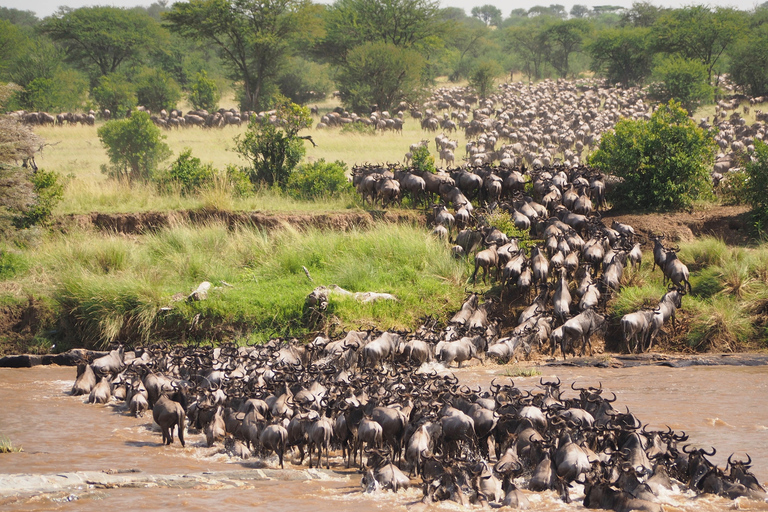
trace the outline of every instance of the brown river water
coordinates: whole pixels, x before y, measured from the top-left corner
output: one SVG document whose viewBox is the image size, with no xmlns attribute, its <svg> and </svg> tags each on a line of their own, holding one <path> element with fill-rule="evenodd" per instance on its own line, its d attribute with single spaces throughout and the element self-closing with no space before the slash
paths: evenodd
<svg viewBox="0 0 768 512">
<path fill-rule="evenodd" d="M 279 467 L 275 458 L 264 461 L 231 461 L 215 447 L 207 448 L 202 435 L 188 435 L 186 449 L 177 444 L 162 447 L 160 432 L 153 427 L 151 415 L 136 419 L 123 413 L 114 405 L 87 405 L 84 398 L 67 395 L 76 375 L 76 368 L 52 366 L 27 369 L 0 369 L 0 433 L 25 451 L 0 455 L 0 491 L 6 474 L 55 474 L 78 471 L 137 470 L 142 474 L 163 475 L 211 472 L 214 480 L 209 484 L 183 487 L 158 487 L 102 488 L 85 485 L 65 491 L 31 495 L 0 494 L 0 510 L 105 511 L 124 510 L 157 511 L 166 510 L 205 511 L 224 507 L 227 511 L 254 510 L 289 512 L 358 512 L 372 510 L 461 510 L 456 503 L 444 503 L 427 506 L 420 504 L 421 490 L 415 489 L 393 493 L 366 494 L 361 491 L 359 474 L 341 469 L 314 480 L 235 481 L 215 478 L 217 472 Z M 723 468 L 730 453 L 744 459 L 747 451 L 753 459 L 753 470 L 761 482 L 768 482 L 768 367 L 701 366 L 684 368 L 642 367 L 619 369 L 576 368 L 542 368 L 544 380 L 559 378 L 567 385 L 576 380 L 576 386 L 598 385 L 617 394 L 617 408 L 626 406 L 653 429 L 669 427 L 690 434 L 689 442 L 697 446 L 718 448 L 712 460 Z M 689 494 L 674 492 L 660 498 L 668 511 L 768 510 L 768 504 L 745 500 L 733 501 L 715 497 L 692 498 Z M 566 506 L 553 493 L 528 493 L 532 511 L 583 510 L 579 485 L 571 492 L 575 502 Z M 456 374 L 464 384 L 487 386 L 493 377 L 504 379 L 504 366 L 489 365 L 456 370 Z M 532 390 L 540 377 L 514 379 L 516 386 Z M 286 469 L 306 469 L 286 463 Z M 336 467 L 342 467 L 340 456 L 335 458 Z"/>
</svg>

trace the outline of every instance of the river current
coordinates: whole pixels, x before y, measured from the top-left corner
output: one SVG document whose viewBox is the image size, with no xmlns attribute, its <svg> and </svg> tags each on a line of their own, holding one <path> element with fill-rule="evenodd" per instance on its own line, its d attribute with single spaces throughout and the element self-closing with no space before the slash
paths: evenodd
<svg viewBox="0 0 768 512">
<path fill-rule="evenodd" d="M 216 446 L 207 449 L 203 435 L 188 435 L 186 449 L 177 444 L 162 447 L 160 433 L 149 415 L 136 419 L 122 412 L 118 404 L 88 405 L 85 397 L 68 396 L 76 374 L 75 367 L 37 367 L 29 369 L 0 369 L 0 434 L 24 451 L 0 455 L 0 482 L 10 474 L 51 475 L 81 471 L 112 472 L 130 471 L 150 475 L 211 474 L 210 482 L 188 486 L 139 485 L 135 487 L 105 488 L 85 484 L 65 491 L 28 494 L 5 491 L 0 494 L 0 509 L 7 511 L 26 510 L 79 511 L 128 510 L 150 511 L 169 510 L 252 510 L 306 512 L 358 512 L 378 510 L 462 510 L 454 502 L 422 506 L 420 489 L 372 494 L 361 493 L 360 474 L 343 469 L 340 456 L 330 458 L 333 471 L 313 479 L 234 480 L 215 476 L 224 472 L 278 467 L 276 459 L 232 461 Z M 723 468 L 730 453 L 743 460 L 748 452 L 753 461 L 753 471 L 761 482 L 768 483 L 768 367 L 698 366 L 682 368 L 647 366 L 631 368 L 542 368 L 542 379 L 561 378 L 565 397 L 575 394 L 566 387 L 575 381 L 577 386 L 601 386 L 617 394 L 616 408 L 628 407 L 650 429 L 672 428 L 687 433 L 693 446 L 718 448 L 711 460 Z M 667 511 L 768 510 L 768 504 L 744 500 L 734 501 L 716 497 L 693 498 L 690 493 L 674 492 L 661 498 Z M 462 383 L 487 388 L 492 378 L 506 380 L 504 366 L 488 365 L 454 370 Z M 534 511 L 583 510 L 579 486 L 573 490 L 574 503 L 565 505 L 552 493 L 527 493 Z M 539 376 L 513 379 L 517 387 L 535 389 Z M 287 475 L 307 469 L 286 462 Z"/>
</svg>

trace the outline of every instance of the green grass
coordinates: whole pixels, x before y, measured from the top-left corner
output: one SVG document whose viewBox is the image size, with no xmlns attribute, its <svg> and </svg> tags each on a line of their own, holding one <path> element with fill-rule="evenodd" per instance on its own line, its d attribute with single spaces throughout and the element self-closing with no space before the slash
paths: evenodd
<svg viewBox="0 0 768 512">
<path fill-rule="evenodd" d="M 703 238 L 694 242 L 682 244 L 679 257 L 689 268 L 692 291 L 684 297 L 682 309 L 678 315 L 683 319 L 687 328 L 681 335 L 686 346 L 696 351 L 730 351 L 768 348 L 768 260 L 768 243 L 755 247 L 731 247 L 716 238 Z M 625 286 L 612 302 L 612 318 L 616 321 L 623 315 L 644 308 L 654 308 L 666 290 L 662 283 L 662 274 L 658 269 L 650 273 L 650 263 L 652 256 L 649 252 L 644 258 L 645 263 L 639 272 L 639 286 Z"/>
<path fill-rule="evenodd" d="M 364 325 L 398 329 L 418 327 L 421 318 L 431 314 L 447 317 L 460 307 L 466 278 L 466 263 L 454 260 L 445 244 L 431 237 L 422 227 L 381 223 L 369 228 L 339 232 L 315 229 L 300 230 L 285 228 L 267 232 L 243 225 L 235 228 L 215 223 L 202 226 L 181 225 L 137 237 L 81 231 L 51 235 L 34 248 L 34 262 L 23 275 L 15 275 L 16 296 L 49 294 L 59 315 L 59 328 L 54 337 L 61 346 L 82 345 L 102 348 L 116 341 L 140 343 L 162 339 L 177 341 L 239 339 L 258 341 L 275 336 L 300 336 L 309 332 L 303 310 L 304 300 L 315 286 L 335 284 L 350 291 L 371 291 L 393 293 L 399 301 L 367 304 L 333 298 L 327 313 L 329 323 L 346 330 Z M 207 300 L 198 302 L 172 301 L 173 294 L 188 295 L 204 279 L 215 285 Z M 301 267 L 307 267 L 315 283 L 309 281 Z"/>
</svg>

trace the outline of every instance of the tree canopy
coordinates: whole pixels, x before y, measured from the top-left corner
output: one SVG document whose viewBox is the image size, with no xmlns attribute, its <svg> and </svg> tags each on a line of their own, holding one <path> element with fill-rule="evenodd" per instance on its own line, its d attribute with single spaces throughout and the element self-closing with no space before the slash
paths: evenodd
<svg viewBox="0 0 768 512">
<path fill-rule="evenodd" d="M 85 7 L 77 9 L 62 8 L 53 16 L 47 19 L 43 25 L 43 31 L 64 48 L 67 60 L 88 71 L 94 65 L 97 71 L 96 76 L 102 76 L 117 71 L 121 64 L 139 59 L 143 52 L 154 47 L 162 47 L 167 39 L 158 22 L 139 10 L 100 6 L 98 7 Z"/>
<path fill-rule="evenodd" d="M 261 94 L 277 77 L 286 57 L 291 53 L 292 38 L 296 37 L 303 28 L 302 22 L 305 9 L 309 6 L 308 0 L 192 0 L 175 3 L 171 11 L 164 15 L 168 27 L 181 35 L 215 45 L 222 60 L 226 63 L 231 79 L 243 82 L 244 89 L 242 107 L 248 110 L 257 110 L 266 106 Z"/>
<path fill-rule="evenodd" d="M 325 17 L 327 33 L 320 45 L 320 51 L 332 61 L 338 63 L 344 63 L 351 49 L 367 43 L 379 42 L 402 48 L 418 48 L 426 51 L 443 32 L 447 27 L 446 21 L 440 19 L 439 2 L 431 0 L 337 0 L 328 10 Z"/>
</svg>

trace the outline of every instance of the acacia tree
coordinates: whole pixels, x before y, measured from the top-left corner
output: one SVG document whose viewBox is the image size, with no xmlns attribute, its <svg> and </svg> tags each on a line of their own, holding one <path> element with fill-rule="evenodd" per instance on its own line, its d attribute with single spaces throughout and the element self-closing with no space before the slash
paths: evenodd
<svg viewBox="0 0 768 512">
<path fill-rule="evenodd" d="M 523 70 L 530 80 L 537 80 L 542 77 L 543 69 L 550 51 L 550 42 L 546 32 L 546 26 L 542 24 L 533 23 L 522 26 L 508 28 L 505 37 L 508 42 L 509 47 L 519 56 L 523 63 Z"/>
<path fill-rule="evenodd" d="M 552 24 L 546 31 L 546 36 L 549 40 L 549 44 L 550 50 L 548 56 L 548 60 L 562 78 L 566 78 L 570 68 L 570 58 L 573 53 L 580 50 L 585 35 L 589 32 L 590 26 L 589 21 L 582 19 L 572 19 Z"/>
<path fill-rule="evenodd" d="M 172 10 L 164 15 L 170 29 L 175 32 L 199 41 L 213 44 L 218 50 L 219 55 L 228 67 L 230 78 L 243 83 L 244 95 L 241 107 L 247 110 L 257 110 L 266 105 L 262 95 L 271 83 L 277 78 L 285 60 L 292 51 L 291 42 L 303 28 L 303 19 L 310 0 L 191 0 L 173 4 Z"/>
<path fill-rule="evenodd" d="M 592 70 L 596 72 L 602 72 L 610 83 L 619 83 L 626 87 L 643 82 L 650 72 L 653 56 L 649 48 L 648 37 L 649 29 L 624 27 L 619 29 L 609 28 L 601 31 L 585 48 L 592 59 Z"/>
<path fill-rule="evenodd" d="M 380 42 L 373 42 L 364 44 L 352 50 L 347 57 L 347 63 L 339 71 L 337 78 L 342 101 L 353 110 L 358 112 L 367 111 L 374 103 L 382 110 L 388 110 L 402 101 L 414 101 L 420 96 L 422 85 L 422 71 L 424 67 L 424 58 L 414 50 L 399 48 L 391 44 Z"/>
<path fill-rule="evenodd" d="M 103 76 L 115 72 L 124 62 L 137 61 L 144 52 L 152 48 L 161 48 L 166 45 L 168 36 L 157 21 L 141 11 L 114 7 L 99 6 L 74 9 L 64 7 L 44 22 L 43 32 L 62 45 L 65 51 L 66 59 L 84 70 L 88 70 L 94 65 L 98 71 L 95 76 Z"/>
<path fill-rule="evenodd" d="M 696 125 L 679 103 L 672 101 L 656 110 L 649 120 L 620 120 L 612 131 L 607 132 L 602 136 L 599 149 L 590 157 L 590 164 L 623 179 L 612 198 L 615 204 L 630 209 L 677 209 L 689 207 L 695 199 L 711 194 L 711 183 L 709 169 L 714 157 L 716 145 L 711 134 Z"/>
<path fill-rule="evenodd" d="M 713 71 L 723 54 L 736 42 L 744 24 L 743 14 L 735 9 L 718 7 L 713 11 L 702 5 L 672 10 L 661 15 L 653 27 L 652 37 L 656 42 L 656 50 L 665 53 L 676 53 L 685 58 L 699 60 L 707 69 L 708 81 L 711 85 Z"/>
<path fill-rule="evenodd" d="M 479 19 L 487 26 L 499 26 L 502 20 L 502 11 L 494 5 L 486 4 L 487 5 L 473 7 L 471 11 L 472 16 Z"/>
<path fill-rule="evenodd" d="M 448 27 L 447 22 L 440 19 L 439 2 L 432 0 L 337 0 L 327 11 L 325 18 L 326 35 L 318 46 L 318 52 L 336 64 L 345 64 L 349 51 L 365 43 L 382 42 L 400 48 L 415 48 L 424 52 L 432 48 L 435 42 Z"/>
</svg>

